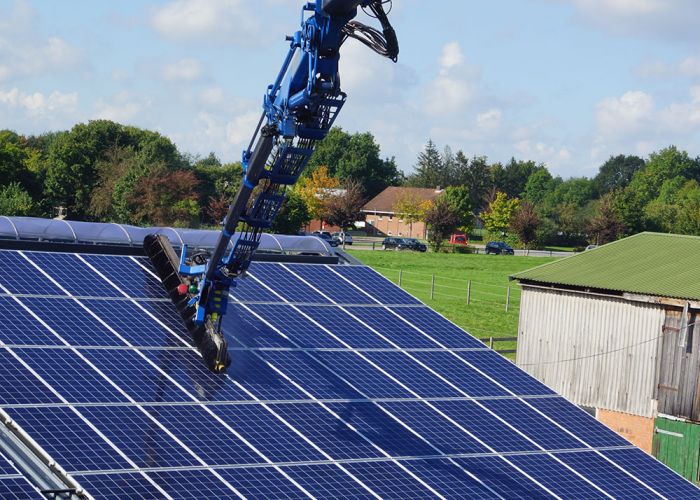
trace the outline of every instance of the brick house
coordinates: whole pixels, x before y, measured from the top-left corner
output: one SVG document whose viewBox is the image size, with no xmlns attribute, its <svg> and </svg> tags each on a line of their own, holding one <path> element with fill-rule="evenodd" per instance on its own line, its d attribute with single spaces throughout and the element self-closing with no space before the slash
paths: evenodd
<svg viewBox="0 0 700 500">
<path fill-rule="evenodd" d="M 397 187 L 393 186 L 387 188 L 371 200 L 365 204 L 362 211 L 365 215 L 366 229 L 368 236 L 396 236 L 426 238 L 427 234 L 426 224 L 422 221 L 408 223 L 396 215 L 394 207 L 399 200 L 407 196 L 413 197 L 421 203 L 433 200 L 443 192 L 439 187 L 435 189 L 426 188 Z"/>
</svg>

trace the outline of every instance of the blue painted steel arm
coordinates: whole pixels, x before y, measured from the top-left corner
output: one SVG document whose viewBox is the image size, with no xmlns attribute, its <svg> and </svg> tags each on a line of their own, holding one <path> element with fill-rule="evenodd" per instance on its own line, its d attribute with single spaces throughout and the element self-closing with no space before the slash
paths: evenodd
<svg viewBox="0 0 700 500">
<path fill-rule="evenodd" d="M 320 0 L 303 5 L 301 29 L 288 38 L 290 48 L 277 78 L 268 88 L 263 100 L 263 112 L 249 147 L 242 153 L 243 182 L 230 207 L 213 253 L 204 265 L 190 265 L 184 248 L 180 263 L 180 275 L 192 277 L 199 290 L 192 302 L 197 308 L 196 323 L 201 324 L 209 317 L 215 321 L 225 314 L 228 289 L 235 284 L 234 279 L 246 271 L 263 231 L 270 228 L 283 203 L 287 187 L 296 183 L 313 152 L 315 142 L 324 138 L 332 126 L 347 97 L 341 90 L 338 69 L 341 45 L 347 37 L 358 38 L 378 52 L 395 60 L 398 50 L 395 36 L 384 13 L 382 0 Z M 387 41 L 377 31 L 354 21 L 359 7 L 367 7 L 380 19 Z M 233 234 L 238 228 L 240 235 L 228 252 Z"/>
</svg>

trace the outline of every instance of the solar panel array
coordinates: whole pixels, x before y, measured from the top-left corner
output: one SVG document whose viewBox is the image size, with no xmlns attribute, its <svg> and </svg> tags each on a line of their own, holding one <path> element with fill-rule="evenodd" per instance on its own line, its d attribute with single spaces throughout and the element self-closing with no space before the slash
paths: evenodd
<svg viewBox="0 0 700 500">
<path fill-rule="evenodd" d="M 224 321 L 233 363 L 226 377 L 207 372 L 147 261 L 143 258 L 0 251 L 0 407 L 88 492 L 97 498 L 340 497 L 353 498 L 510 497 L 698 497 L 699 489 L 636 448 L 438 314 L 366 267 L 257 263 L 232 292 L 230 310 Z M 7 460 L 0 460 L 0 496 L 29 487 Z"/>
</svg>

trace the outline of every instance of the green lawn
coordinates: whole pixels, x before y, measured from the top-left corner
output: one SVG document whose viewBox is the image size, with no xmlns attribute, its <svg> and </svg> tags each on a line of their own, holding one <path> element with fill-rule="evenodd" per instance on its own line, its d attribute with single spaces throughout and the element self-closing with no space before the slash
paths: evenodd
<svg viewBox="0 0 700 500">
<path fill-rule="evenodd" d="M 492 337 L 513 337 L 517 335 L 517 330 L 520 290 L 517 284 L 508 280 L 508 275 L 555 260 L 551 258 L 509 256 L 419 253 L 388 251 L 373 251 L 349 250 L 351 254 L 397 284 L 401 273 L 401 287 L 477 337 L 482 339 Z M 515 342 L 502 342 L 495 345 L 495 349 L 514 349 Z M 434 298 L 431 300 L 432 274 L 436 275 Z M 467 306 L 467 287 L 471 279 L 471 302 Z M 510 286 L 510 310 L 505 310 L 506 298 Z"/>
</svg>

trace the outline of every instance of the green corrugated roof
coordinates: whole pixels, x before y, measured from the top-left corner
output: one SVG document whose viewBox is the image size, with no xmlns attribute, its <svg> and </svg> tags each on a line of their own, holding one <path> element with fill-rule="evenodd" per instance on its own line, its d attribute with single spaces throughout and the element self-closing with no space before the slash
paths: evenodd
<svg viewBox="0 0 700 500">
<path fill-rule="evenodd" d="M 700 237 L 646 232 L 638 234 L 597 248 L 513 275 L 513 279 L 552 284 L 557 284 L 694 300 L 700 300 Z"/>
</svg>

